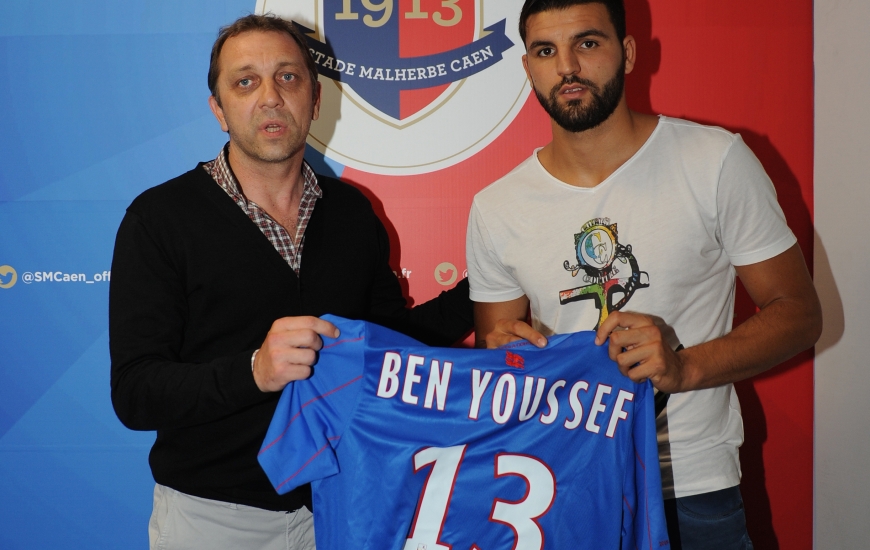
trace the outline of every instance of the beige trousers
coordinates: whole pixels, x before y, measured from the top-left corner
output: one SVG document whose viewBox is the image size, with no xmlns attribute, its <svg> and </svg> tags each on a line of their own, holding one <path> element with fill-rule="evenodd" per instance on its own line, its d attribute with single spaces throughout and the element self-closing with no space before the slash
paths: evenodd
<svg viewBox="0 0 870 550">
<path fill-rule="evenodd" d="M 293 512 L 278 512 L 191 496 L 161 485 L 157 484 L 154 491 L 154 504 L 149 526 L 150 550 L 315 550 L 313 517 L 310 511 L 305 507 Z"/>
</svg>

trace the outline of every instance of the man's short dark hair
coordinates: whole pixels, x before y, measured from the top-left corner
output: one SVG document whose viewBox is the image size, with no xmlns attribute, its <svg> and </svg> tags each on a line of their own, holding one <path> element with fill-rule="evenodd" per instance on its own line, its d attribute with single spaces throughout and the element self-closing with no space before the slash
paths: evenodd
<svg viewBox="0 0 870 550">
<path fill-rule="evenodd" d="M 528 18 L 532 15 L 546 11 L 559 10 L 564 10 L 576 5 L 580 5 L 596 3 L 602 4 L 606 7 L 612 23 L 615 28 L 619 42 L 623 41 L 626 35 L 626 21 L 625 10 L 623 0 L 526 0 L 521 11 L 519 22 L 519 30 L 521 38 L 525 45 Z"/>
<path fill-rule="evenodd" d="M 211 93 L 220 105 L 220 101 L 217 91 L 217 83 L 219 75 L 219 69 L 218 62 L 221 51 L 225 43 L 228 39 L 244 33 L 254 31 L 284 33 L 294 40 L 301 50 L 307 68 L 312 81 L 312 94 L 316 93 L 318 78 L 316 62 L 311 54 L 305 37 L 296 27 L 294 23 L 271 14 L 262 15 L 250 14 L 240 18 L 231 24 L 223 27 L 219 31 L 218 36 L 212 48 L 208 76 L 208 86 Z"/>
</svg>

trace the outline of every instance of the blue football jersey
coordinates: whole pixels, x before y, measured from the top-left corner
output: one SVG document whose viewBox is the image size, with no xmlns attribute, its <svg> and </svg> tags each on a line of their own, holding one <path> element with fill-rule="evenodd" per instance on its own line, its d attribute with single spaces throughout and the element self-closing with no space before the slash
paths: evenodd
<svg viewBox="0 0 870 550">
<path fill-rule="evenodd" d="M 311 378 L 286 386 L 258 458 L 279 494 L 305 483 L 312 483 L 317 550 L 425 550 L 656 549 L 669 547 L 663 509 L 651 385 L 634 383 L 620 373 L 603 346 L 595 346 L 593 331 L 552 337 L 544 350 L 522 341 L 497 350 L 433 348 L 375 324 L 325 316 L 341 330 L 339 339 L 326 339 Z"/>
</svg>

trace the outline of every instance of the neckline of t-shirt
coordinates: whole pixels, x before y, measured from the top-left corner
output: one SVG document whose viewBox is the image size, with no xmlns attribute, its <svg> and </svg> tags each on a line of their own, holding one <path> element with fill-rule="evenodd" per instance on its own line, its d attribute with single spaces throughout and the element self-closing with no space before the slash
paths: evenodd
<svg viewBox="0 0 870 550">
<path fill-rule="evenodd" d="M 654 130 L 639 149 L 607 178 L 594 187 L 582 187 L 569 184 L 555 177 L 543 166 L 538 157 L 539 152 L 543 147 L 536 148 L 532 156 L 537 166 L 547 177 L 552 182 L 564 188 L 569 188 L 578 192 L 585 193 L 593 193 L 605 187 L 638 158 L 639 158 L 655 139 L 662 125 L 668 118 L 664 115 L 658 115 L 659 119 Z"/>
</svg>

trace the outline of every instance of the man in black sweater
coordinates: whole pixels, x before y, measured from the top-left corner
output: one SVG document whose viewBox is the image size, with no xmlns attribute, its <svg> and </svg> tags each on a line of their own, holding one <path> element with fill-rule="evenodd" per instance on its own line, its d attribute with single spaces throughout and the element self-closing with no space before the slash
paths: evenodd
<svg viewBox="0 0 870 550">
<path fill-rule="evenodd" d="M 337 336 L 336 327 L 316 317 L 325 313 L 373 321 L 410 334 L 430 344 L 447 345 L 462 337 L 473 325 L 466 281 L 436 299 L 409 311 L 388 261 L 389 245 L 385 229 L 362 194 L 351 186 L 314 174 L 302 158 L 309 126 L 319 115 L 320 91 L 315 65 L 301 35 L 288 22 L 273 17 L 249 15 L 222 29 L 212 51 L 209 79 L 211 109 L 230 139 L 217 158 L 140 195 L 130 206 L 117 234 L 110 294 L 111 397 L 118 417 L 130 429 L 158 431 L 149 461 L 157 484 L 149 534 L 152 548 L 314 548 L 309 488 L 278 496 L 257 463 L 257 453 L 284 385 L 310 376 L 323 335 Z"/>
</svg>

